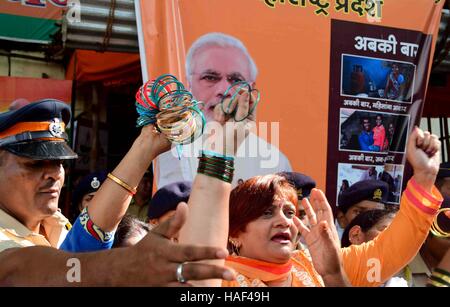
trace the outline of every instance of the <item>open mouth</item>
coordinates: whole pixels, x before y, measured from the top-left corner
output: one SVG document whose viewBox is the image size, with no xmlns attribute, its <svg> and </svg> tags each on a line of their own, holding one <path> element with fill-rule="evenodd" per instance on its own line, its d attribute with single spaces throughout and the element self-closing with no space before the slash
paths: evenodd
<svg viewBox="0 0 450 307">
<path fill-rule="evenodd" d="M 277 243 L 283 244 L 287 244 L 291 243 L 291 235 L 288 233 L 277 233 L 270 239 L 273 241 Z"/>
</svg>

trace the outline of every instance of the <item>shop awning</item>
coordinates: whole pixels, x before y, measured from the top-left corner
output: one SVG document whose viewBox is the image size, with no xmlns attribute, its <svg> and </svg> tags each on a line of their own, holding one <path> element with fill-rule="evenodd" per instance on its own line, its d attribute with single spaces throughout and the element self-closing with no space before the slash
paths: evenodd
<svg viewBox="0 0 450 307">
<path fill-rule="evenodd" d="M 141 78 L 140 65 L 140 59 L 139 54 L 112 52 L 106 52 L 102 53 L 88 50 L 76 50 L 73 54 L 69 64 L 67 68 L 66 79 L 76 80 L 83 82 L 109 82 L 105 85 L 134 83 L 139 82 Z"/>
<path fill-rule="evenodd" d="M 31 0 L 29 1 L 0 1 L 0 39 L 28 43 L 48 44 L 53 40 L 52 36 L 60 30 L 60 26 L 57 25 L 61 23 L 63 14 L 63 10 L 66 6 L 67 0 L 36 1 Z"/>
<path fill-rule="evenodd" d="M 63 26 L 62 30 L 64 45 L 66 48 L 104 51 L 139 53 L 134 0 L 80 0 L 80 6 L 79 15 L 81 18 L 81 22 L 70 22 L 66 17 L 63 21 Z"/>
</svg>

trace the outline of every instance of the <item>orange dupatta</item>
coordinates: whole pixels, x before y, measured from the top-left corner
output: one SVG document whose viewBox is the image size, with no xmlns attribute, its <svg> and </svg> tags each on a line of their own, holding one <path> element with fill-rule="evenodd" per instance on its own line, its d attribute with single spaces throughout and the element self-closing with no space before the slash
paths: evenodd
<svg viewBox="0 0 450 307">
<path fill-rule="evenodd" d="M 291 287 L 324 287 L 323 282 L 320 276 L 315 270 L 311 262 L 305 254 L 301 251 L 296 251 L 291 259 L 286 264 L 278 264 L 237 256 L 229 256 L 226 260 L 225 265 L 233 269 L 237 272 L 236 280 L 231 282 L 225 281 L 221 282 L 223 287 L 263 287 L 267 286 L 266 282 L 276 281 L 280 281 L 288 278 L 290 273 L 292 277 L 292 282 Z"/>
</svg>

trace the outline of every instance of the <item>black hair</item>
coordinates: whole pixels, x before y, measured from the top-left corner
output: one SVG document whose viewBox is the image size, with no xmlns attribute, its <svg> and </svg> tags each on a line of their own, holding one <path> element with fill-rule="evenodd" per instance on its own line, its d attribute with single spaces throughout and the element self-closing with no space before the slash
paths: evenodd
<svg viewBox="0 0 450 307">
<path fill-rule="evenodd" d="M 360 122 L 362 126 L 364 124 L 364 120 L 368 120 L 370 124 L 370 118 L 368 116 L 364 116 L 360 118 Z"/>
<path fill-rule="evenodd" d="M 140 232 L 144 232 L 148 233 L 150 230 L 150 226 L 146 223 L 145 223 L 138 219 L 132 216 L 127 214 L 123 218 L 119 224 L 114 237 L 114 242 L 111 248 L 124 247 L 124 242 L 128 239 L 133 235 Z"/>
<path fill-rule="evenodd" d="M 352 227 L 356 226 L 360 226 L 363 233 L 365 233 L 373 227 L 384 218 L 389 215 L 396 213 L 398 209 L 396 205 L 392 205 L 384 209 L 378 209 L 370 210 L 363 212 L 358 215 L 348 224 L 343 233 L 341 241 L 341 247 L 349 247 L 352 243 L 350 242 L 349 233 Z"/>
<path fill-rule="evenodd" d="M 347 179 L 343 179 L 342 182 L 340 189 L 341 192 L 345 191 L 342 189 L 345 183 L 345 189 L 348 189 L 350 186 L 350 184 L 348 180 Z"/>
</svg>

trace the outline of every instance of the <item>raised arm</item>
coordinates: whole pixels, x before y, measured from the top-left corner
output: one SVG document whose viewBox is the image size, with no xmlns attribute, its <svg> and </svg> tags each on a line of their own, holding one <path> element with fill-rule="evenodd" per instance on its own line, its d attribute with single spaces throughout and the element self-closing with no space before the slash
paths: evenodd
<svg viewBox="0 0 450 307">
<path fill-rule="evenodd" d="M 372 241 L 342 249 L 344 267 L 351 283 L 355 286 L 378 286 L 394 275 L 410 262 L 417 253 L 427 236 L 436 213 L 442 202 L 442 196 L 434 186 L 437 173 L 439 169 L 440 143 L 436 136 L 415 127 L 409 138 L 407 149 L 407 158 L 414 170 L 414 175 L 408 184 L 406 189 L 402 195 L 400 209 L 390 226 Z"/>
<path fill-rule="evenodd" d="M 155 131 L 153 125 L 143 127 L 140 134 L 128 152 L 111 174 L 118 179 L 132 188 L 137 187 L 145 172 L 148 168 L 152 160 L 160 154 L 170 148 L 170 142 L 162 135 Z M 109 177 L 102 185 L 94 197 L 88 209 L 89 215 L 94 224 L 107 233 L 115 230 L 126 212 L 132 197 L 132 194 Z"/>
<path fill-rule="evenodd" d="M 219 179 L 210 172 L 220 170 L 219 173 L 227 175 L 227 170 L 222 171 L 223 165 L 227 163 L 224 159 L 230 160 L 245 137 L 245 132 L 253 122 L 251 118 L 240 122 L 236 122 L 232 119 L 222 126 L 220 122 L 224 118 L 219 118 L 214 127 L 214 132 L 207 141 L 206 150 L 206 155 L 211 155 L 199 163 L 199 172 L 195 177 L 191 194 L 189 200 L 190 215 L 185 225 L 180 232 L 179 243 L 226 248 L 228 236 L 229 216 L 229 197 L 231 190 L 231 182 L 225 178 Z M 239 97 L 236 118 L 243 118 L 249 113 L 249 94 L 244 94 Z M 194 283 L 195 285 L 204 286 L 221 286 L 221 280 L 210 280 L 210 281 Z M 224 265 L 224 260 L 207 262 L 219 265 Z M 216 111 L 220 109 L 220 105 L 216 105 Z M 217 164 L 217 169 L 212 165 Z"/>
</svg>

